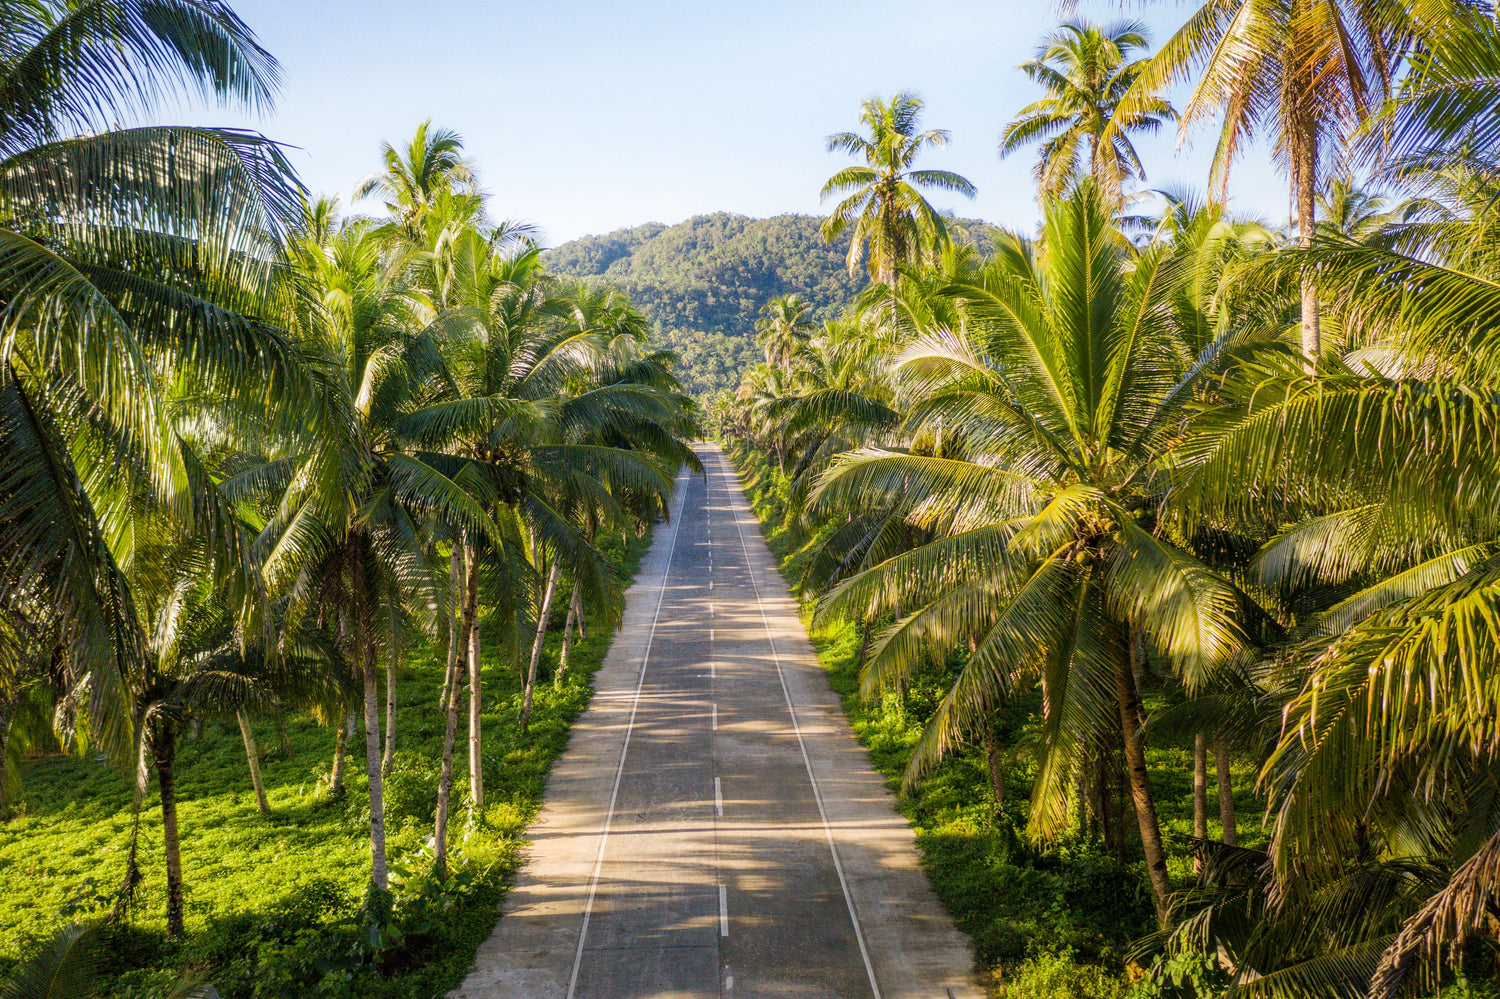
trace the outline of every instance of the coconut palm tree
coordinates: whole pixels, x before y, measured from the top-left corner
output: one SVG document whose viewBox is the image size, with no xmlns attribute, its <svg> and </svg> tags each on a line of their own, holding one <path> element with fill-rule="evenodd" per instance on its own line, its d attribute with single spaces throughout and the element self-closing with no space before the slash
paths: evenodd
<svg viewBox="0 0 1500 999">
<path fill-rule="evenodd" d="M 470 216 L 478 217 L 480 202 L 473 162 L 462 156 L 463 144 L 461 135 L 453 129 L 434 128 L 430 118 L 419 124 L 405 148 L 400 150 L 388 142 L 381 143 L 381 156 L 386 169 L 365 177 L 355 189 L 355 199 L 380 198 L 406 238 L 419 241 L 431 207 L 440 197 L 447 196 L 461 201 Z"/>
<path fill-rule="evenodd" d="M 123 490 L 152 497 L 158 509 L 215 537 L 217 564 L 245 567 L 231 513 L 225 510 L 173 419 L 168 387 L 215 401 L 212 416 L 227 420 L 234 409 L 254 410 L 289 392 L 298 367 L 295 352 L 274 328 L 277 243 L 295 214 L 296 188 L 278 147 L 258 135 L 226 129 L 111 126 L 193 89 L 229 103 L 265 107 L 275 89 L 276 64 L 229 8 L 214 0 L 138 4 L 29 2 L 0 3 L 6 41 L 0 67 L 0 406 L 0 633 L 55 650 L 74 690 L 86 691 L 87 732 L 96 743 L 128 760 L 133 742 L 130 689 L 146 663 L 145 636 L 133 603 L 127 509 L 105 501 Z M 240 587 L 253 590 L 253 571 L 240 573 Z"/>
<path fill-rule="evenodd" d="M 861 680 L 865 695 L 902 680 L 928 650 L 971 649 L 960 677 L 936 710 L 910 760 L 909 782 L 987 717 L 1008 692 L 1040 680 L 1044 699 L 1043 761 L 1032 805 L 1032 831 L 1042 836 L 1063 828 L 1071 797 L 1065 784 L 1087 752 L 1104 737 L 1121 746 L 1158 914 L 1165 925 L 1171 888 L 1145 760 L 1137 673 L 1143 649 L 1192 679 L 1242 645 L 1237 590 L 1196 558 L 1162 519 L 1161 472 L 1182 432 L 1185 405 L 1201 372 L 1215 369 L 1225 339 L 1194 345 L 1172 317 L 1180 264 L 1166 245 L 1135 255 L 1109 221 L 1112 205 L 1089 183 L 1073 197 L 1048 208 L 1040 245 L 1011 237 L 974 283 L 956 288 L 970 316 L 962 329 L 935 328 L 906 348 L 898 358 L 913 449 L 903 452 L 868 447 L 837 459 L 813 491 L 813 507 L 839 511 L 891 508 L 934 539 L 846 580 L 820 601 L 820 615 L 844 613 L 866 620 L 891 612 L 901 616 L 876 639 Z"/>
<path fill-rule="evenodd" d="M 1180 119 L 1184 133 L 1200 120 L 1223 116 L 1209 178 L 1212 191 L 1223 200 L 1232 164 L 1252 135 L 1272 136 L 1278 161 L 1287 171 L 1301 246 L 1310 246 L 1315 231 L 1316 199 L 1327 165 L 1345 155 L 1347 142 L 1387 94 L 1411 21 L 1404 4 L 1381 2 L 1346 5 L 1327 0 L 1277 0 L 1268 4 L 1249 0 L 1209 0 L 1170 38 L 1137 76 L 1121 107 L 1120 125 L 1146 109 L 1166 88 L 1192 77 L 1195 86 Z M 1311 274 L 1301 280 L 1300 344 L 1308 358 L 1322 352 L 1316 287 Z"/>
<path fill-rule="evenodd" d="M 274 499 L 274 511 L 256 541 L 270 592 L 288 596 L 294 622 L 306 613 L 338 631 L 341 648 L 362 679 L 372 858 L 371 886 L 382 891 L 387 888 L 378 689 L 382 654 L 393 655 L 410 621 L 433 631 L 443 598 L 443 571 L 436 566 L 426 537 L 429 523 L 497 538 L 497 528 L 482 504 L 425 455 L 406 448 L 397 428 L 429 378 L 437 375 L 442 363 L 430 329 L 431 305 L 408 281 L 409 260 L 382 252 L 384 241 L 368 226 L 344 225 L 326 247 L 305 239 L 296 245 L 296 263 L 315 297 L 295 316 L 300 340 L 318 370 L 313 419 L 303 431 L 278 444 L 255 466 L 225 485 Z"/>
<path fill-rule="evenodd" d="M 827 137 L 827 150 L 841 150 L 863 161 L 862 165 L 846 167 L 833 175 L 822 188 L 821 199 L 843 196 L 821 228 L 822 236 L 831 243 L 850 230 L 852 239 L 846 266 L 853 277 L 868 254 L 867 270 L 873 281 L 894 286 L 899 264 L 932 260 L 947 240 L 947 228 L 941 214 L 928 202 L 919 189 L 951 191 L 972 199 L 977 191 L 968 180 L 950 171 L 913 169 L 916 158 L 926 148 L 946 147 L 950 133 L 934 129 L 918 131 L 924 102 L 913 94 L 900 92 L 887 102 L 873 97 L 862 103 L 860 118 L 869 133 L 841 132 Z"/>
<path fill-rule="evenodd" d="M 1087 21 L 1068 21 L 1044 39 L 1034 58 L 1018 67 L 1031 80 L 1045 88 L 1045 96 L 1021 109 L 1001 135 L 998 154 L 1003 158 L 1033 143 L 1042 142 L 1034 174 L 1039 184 L 1038 196 L 1044 200 L 1062 195 L 1078 173 L 1081 149 L 1087 150 L 1085 169 L 1102 191 L 1119 203 L 1126 178 L 1145 179 L 1145 173 L 1131 140 L 1132 134 L 1153 134 L 1177 115 L 1166 99 L 1154 98 L 1125 113 L 1119 106 L 1148 61 L 1132 54 L 1150 47 L 1145 25 L 1131 20 L 1101 26 Z"/>
<path fill-rule="evenodd" d="M 806 343 L 816 328 L 810 314 L 810 306 L 798 295 L 794 293 L 773 298 L 760 308 L 761 319 L 756 320 L 757 342 L 765 352 L 766 363 L 776 365 L 789 373 L 798 349 Z"/>
</svg>

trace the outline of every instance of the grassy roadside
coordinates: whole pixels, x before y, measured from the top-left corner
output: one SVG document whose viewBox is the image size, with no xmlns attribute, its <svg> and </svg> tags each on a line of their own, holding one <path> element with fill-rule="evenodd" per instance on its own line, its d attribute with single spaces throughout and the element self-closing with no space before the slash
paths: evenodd
<svg viewBox="0 0 1500 999">
<path fill-rule="evenodd" d="M 1012 999 L 1109 999 L 1160 994 L 1129 957 L 1134 942 L 1155 929 L 1143 863 L 1108 856 L 1095 841 L 1076 833 L 1048 845 L 1033 844 L 1025 834 L 1027 806 L 1035 773 L 1028 748 L 1040 728 L 1040 696 L 1011 703 L 993 728 L 1002 759 L 1003 795 L 997 802 L 983 749 L 971 745 L 952 755 L 900 801 L 900 810 L 913 824 L 924 870 L 960 929 L 971 936 L 983 971 L 995 994 Z M 904 694 L 889 694 L 867 704 L 857 697 L 859 636 L 853 623 L 843 622 L 812 630 L 814 645 L 857 735 L 869 751 L 872 762 L 894 790 L 923 727 L 956 674 L 957 662 L 932 664 L 917 673 Z M 1192 737 L 1153 736 L 1148 763 L 1177 884 L 1190 881 L 1187 841 L 1192 827 Z M 788 483 L 761 458 L 730 450 L 765 536 L 790 586 L 796 586 L 810 538 L 787 519 Z M 1254 766 L 1242 760 L 1232 770 L 1242 844 L 1254 847 L 1265 842 L 1253 794 Z M 1215 808 L 1209 834 L 1219 833 Z"/>
<path fill-rule="evenodd" d="M 256 723 L 272 816 L 258 815 L 239 731 L 232 718 L 206 721 L 196 739 L 184 739 L 177 757 L 188 934 L 178 942 L 165 937 L 159 800 L 149 797 L 141 821 L 139 862 L 144 875 L 130 921 L 105 930 L 100 951 L 100 994 L 125 999 L 162 996 L 188 972 L 213 983 L 225 999 L 304 995 L 425 999 L 458 983 L 498 918 L 498 907 L 520 861 L 525 828 L 541 806 L 547 773 L 568 742 L 571 723 L 590 703 L 592 680 L 613 639 L 608 627 L 591 627 L 588 639 L 575 643 L 567 678 L 558 686 L 551 681 L 562 637 L 550 635 L 530 729 L 523 738 L 516 729 L 524 659 L 498 633 L 498 621 L 487 621 L 484 648 L 484 758 L 487 806 L 482 815 L 455 818 L 455 876 L 442 886 L 426 877 L 444 719 L 437 706 L 444 667 L 444 649 L 425 646 L 410 650 L 398 688 L 397 763 L 385 787 L 394 908 L 387 933 L 370 935 L 362 906 L 370 865 L 362 742 L 347 767 L 345 797 L 332 801 L 326 793 L 335 735 L 304 713 L 287 715 L 285 747 L 272 720 Z M 107 911 L 125 872 L 132 818 L 130 786 L 124 774 L 105 761 L 41 753 L 25 766 L 22 801 L 0 828 L 0 973 L 68 922 L 97 918 Z M 633 578 L 651 537 L 611 542 L 624 580 Z M 466 771 L 453 789 L 456 803 L 468 792 Z"/>
</svg>

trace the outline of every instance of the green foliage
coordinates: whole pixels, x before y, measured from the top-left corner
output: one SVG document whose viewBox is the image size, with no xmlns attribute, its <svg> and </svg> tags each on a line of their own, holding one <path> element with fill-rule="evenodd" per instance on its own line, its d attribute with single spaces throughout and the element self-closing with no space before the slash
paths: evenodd
<svg viewBox="0 0 1500 999">
<path fill-rule="evenodd" d="M 443 726 L 436 705 L 443 669 L 442 651 L 424 647 L 411 651 L 399 689 L 398 723 L 403 744 L 385 788 L 393 885 L 385 919 L 373 926 L 364 895 L 370 869 L 366 797 L 358 754 L 351 760 L 344 799 L 328 800 L 323 791 L 335 736 L 304 713 L 287 717 L 292 753 L 265 752 L 262 768 L 274 814 L 263 819 L 256 810 L 239 733 L 233 722 L 206 722 L 199 737 L 181 742 L 177 762 L 189 933 L 181 942 L 166 938 L 162 907 L 160 818 L 155 796 L 147 799 L 141 821 L 141 863 L 145 875 L 130 922 L 99 927 L 95 971 L 106 994 L 119 999 L 157 999 L 177 986 L 188 968 L 214 983 L 224 999 L 267 999 L 295 994 L 422 999 L 456 985 L 492 928 L 510 876 L 518 866 L 524 828 L 541 804 L 547 771 L 566 746 L 570 724 L 589 704 L 591 680 L 611 642 L 610 630 L 597 627 L 574 646 L 567 680 L 539 686 L 528 735 L 518 735 L 519 671 L 497 643 L 486 649 L 484 735 L 485 775 L 490 803 L 484 815 L 458 819 L 451 831 L 451 877 L 444 883 L 430 878 L 432 818 Z M 101 762 L 46 754 L 26 763 L 22 813 L 0 829 L 0 976 L 47 943 L 61 924 L 104 915 L 122 878 L 131 824 L 129 782 Z M 606 544 L 628 580 L 650 542 L 648 533 L 622 552 L 618 535 Z M 262 745 L 280 745 L 268 720 L 256 722 Z M 547 662 L 555 661 L 561 636 L 549 635 Z"/>
<path fill-rule="evenodd" d="M 1075 995 L 1123 996 L 1126 956 L 1135 941 L 1154 927 L 1150 894 L 1140 862 L 1123 862 L 1103 853 L 1097 843 L 1073 835 L 1043 849 L 1030 844 L 1025 836 L 1026 804 L 1038 769 L 1014 749 L 1034 739 L 1040 726 L 1040 696 L 1017 700 L 996 722 L 996 735 L 1012 764 L 1006 776 L 1006 800 L 996 808 L 983 753 L 967 745 L 932 769 L 899 804 L 915 829 L 925 871 L 959 928 L 971 936 L 983 964 L 1002 969 L 1006 988 L 1033 989 L 1004 995 Z M 866 701 L 858 697 L 860 630 L 844 619 L 813 630 L 817 651 L 874 766 L 896 787 L 925 725 L 958 672 L 960 662 L 929 663 L 913 675 L 905 690 Z M 809 525 L 794 514 L 788 517 L 790 481 L 763 459 L 738 451 L 731 453 L 741 469 L 751 504 L 788 580 L 796 578 L 799 562 L 810 548 Z M 1176 827 L 1191 821 L 1191 790 L 1178 783 L 1160 803 L 1165 820 Z M 1181 764 L 1183 746 L 1153 747 L 1148 758 L 1155 780 Z M 1236 773 L 1249 784 L 1249 770 Z"/>
<path fill-rule="evenodd" d="M 1077 964 L 1068 955 L 1048 954 L 1024 962 L 1002 978 L 998 994 L 1005 999 L 1125 999 L 1131 993 L 1129 984 L 1097 967 Z"/>
<path fill-rule="evenodd" d="M 671 226 L 650 224 L 572 240 L 551 250 L 544 256 L 548 270 L 560 277 L 621 288 L 656 327 L 661 345 L 679 353 L 678 375 L 692 394 L 701 397 L 738 385 L 741 372 L 757 358 L 754 325 L 760 308 L 773 297 L 796 292 L 809 304 L 815 321 L 834 319 L 865 283 L 850 277 L 846 268 L 847 238 L 828 244 L 819 233 L 820 217 L 787 214 L 759 220 L 723 212 L 695 217 Z M 995 230 L 974 220 L 947 220 L 948 229 L 955 240 L 985 243 Z"/>
</svg>

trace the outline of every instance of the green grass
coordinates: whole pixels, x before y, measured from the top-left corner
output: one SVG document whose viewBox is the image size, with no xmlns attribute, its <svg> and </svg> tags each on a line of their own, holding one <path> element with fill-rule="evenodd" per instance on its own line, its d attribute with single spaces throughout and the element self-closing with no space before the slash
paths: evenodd
<svg viewBox="0 0 1500 999">
<path fill-rule="evenodd" d="M 336 736 L 304 713 L 286 717 L 292 754 L 283 754 L 275 725 L 267 718 L 255 724 L 273 816 L 258 815 L 239 729 L 232 719 L 206 721 L 196 739 L 184 737 L 178 753 L 179 806 L 188 932 L 181 942 L 165 938 L 165 890 L 158 797 L 147 798 L 140 823 L 139 862 L 144 875 L 128 925 L 107 931 L 101 993 L 121 997 L 159 995 L 190 970 L 214 982 L 225 999 L 298 994 L 426 998 L 456 985 L 498 917 L 497 907 L 518 865 L 525 826 L 540 808 L 547 772 L 567 744 L 570 726 L 592 697 L 591 681 L 613 636 L 598 626 L 574 648 L 568 679 L 559 687 L 549 682 L 561 639 L 551 634 L 529 733 L 517 733 L 522 659 L 489 635 L 484 650 L 484 759 L 487 809 L 468 820 L 459 804 L 451 840 L 456 876 L 441 889 L 426 878 L 444 720 L 437 706 L 444 665 L 441 648 L 420 647 L 407 656 L 398 690 L 397 760 L 386 790 L 389 858 L 394 872 L 395 930 L 379 941 L 363 939 L 362 901 L 370 867 L 362 739 L 348 761 L 345 797 L 331 800 L 326 789 Z M 132 827 L 131 784 L 107 761 L 45 754 L 28 761 L 16 815 L 0 825 L 0 972 L 71 920 L 97 918 L 108 910 L 125 873 Z M 623 573 L 632 577 L 650 538 L 635 539 L 623 554 Z M 454 802 L 468 793 L 464 743 L 461 731 Z"/>
<path fill-rule="evenodd" d="M 972 938 L 984 972 L 1007 999 L 1076 996 L 1085 999 L 1120 999 L 1143 974 L 1127 960 L 1135 942 L 1156 928 L 1143 862 L 1122 863 L 1078 833 L 1046 845 L 1032 843 L 1025 834 L 1026 808 L 1035 771 L 1023 746 L 1040 728 L 1039 695 L 1014 701 L 997 722 L 997 740 L 1011 754 L 1003 801 L 997 808 L 982 753 L 974 746 L 958 751 L 934 769 L 898 806 L 914 827 L 924 870 L 959 928 Z M 894 791 L 924 724 L 955 675 L 957 662 L 929 666 L 915 675 L 907 691 L 864 703 L 857 696 L 859 636 L 854 624 L 846 622 L 811 633 L 820 658 L 844 704 L 852 728 Z M 1175 884 L 1191 883 L 1192 744 L 1156 735 L 1148 747 L 1148 766 Z M 754 458 L 733 452 L 763 531 L 790 584 L 798 579 L 809 540 L 799 522 L 786 516 L 789 495 L 786 480 Z M 1262 847 L 1266 838 L 1258 822 L 1262 804 L 1253 796 L 1254 762 L 1236 759 L 1232 772 L 1241 844 Z M 1216 791 L 1210 766 L 1210 837 L 1219 835 Z"/>
</svg>

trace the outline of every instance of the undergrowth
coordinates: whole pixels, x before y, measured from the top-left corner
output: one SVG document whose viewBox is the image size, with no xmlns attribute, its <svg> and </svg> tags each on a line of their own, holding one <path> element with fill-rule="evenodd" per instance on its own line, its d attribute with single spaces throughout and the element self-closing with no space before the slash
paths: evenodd
<svg viewBox="0 0 1500 999">
<path fill-rule="evenodd" d="M 255 726 L 272 816 L 257 812 L 240 733 L 233 718 L 205 721 L 197 736 L 183 738 L 178 753 L 178 794 L 188 933 L 178 941 L 167 938 L 159 798 L 147 797 L 140 821 L 139 862 L 144 876 L 127 919 L 104 927 L 99 948 L 100 994 L 125 999 L 165 995 L 187 974 L 213 983 L 223 999 L 253 999 L 299 995 L 426 999 L 457 985 L 498 918 L 499 905 L 519 863 L 525 827 L 540 808 L 548 770 L 567 745 L 571 724 L 591 700 L 591 682 L 611 642 L 609 628 L 591 626 L 589 638 L 575 644 L 564 683 L 551 682 L 562 637 L 550 634 L 529 731 L 522 737 L 517 726 L 524 658 L 488 621 L 484 637 L 483 754 L 487 806 L 481 815 L 464 814 L 467 791 L 466 746 L 461 733 L 455 777 L 452 877 L 440 884 L 430 877 L 432 824 L 443 730 L 438 702 L 446 650 L 437 644 L 410 650 L 399 681 L 397 750 L 385 797 L 392 884 L 389 914 L 372 920 L 365 893 L 370 867 L 362 736 L 351 749 L 342 798 L 327 793 L 335 735 L 303 712 L 286 715 L 287 746 L 272 719 L 259 718 Z M 0 975 L 67 923 L 101 918 L 113 903 L 125 872 L 133 817 L 128 777 L 106 760 L 43 752 L 27 762 L 20 803 L 0 828 Z M 612 544 L 624 578 L 633 577 L 650 536 Z"/>
<path fill-rule="evenodd" d="M 971 744 L 952 754 L 899 799 L 899 809 L 912 822 L 926 875 L 960 929 L 971 937 L 984 976 L 1006 999 L 1122 999 L 1128 993 L 1145 994 L 1145 970 L 1129 959 L 1136 942 L 1156 930 L 1150 891 L 1140 856 L 1122 861 L 1106 853 L 1098 842 L 1075 832 L 1047 845 L 1035 843 L 1026 834 L 1026 813 L 1036 769 L 1029 749 L 1040 729 L 1040 694 L 1011 701 L 992 724 L 1003 762 L 1003 794 L 997 802 L 983 749 Z M 898 793 L 906 762 L 926 722 L 958 673 L 960 660 L 930 664 L 915 673 L 905 689 L 864 701 L 857 694 L 860 636 L 852 621 L 812 628 L 813 643 L 858 737 L 867 748 L 872 763 Z M 1191 883 L 1189 839 L 1192 827 L 1192 737 L 1176 741 L 1158 736 L 1147 749 L 1150 774 L 1175 884 Z M 768 542 L 794 592 L 814 541 L 796 517 L 788 518 L 790 483 L 762 458 L 730 450 Z M 1238 760 L 1231 770 L 1238 814 L 1259 815 L 1253 794 L 1254 766 Z M 1265 835 L 1256 821 L 1239 822 L 1241 844 L 1262 847 Z M 1212 808 L 1209 836 L 1219 835 L 1217 808 Z M 1192 981 L 1179 994 L 1193 995 Z"/>
</svg>

